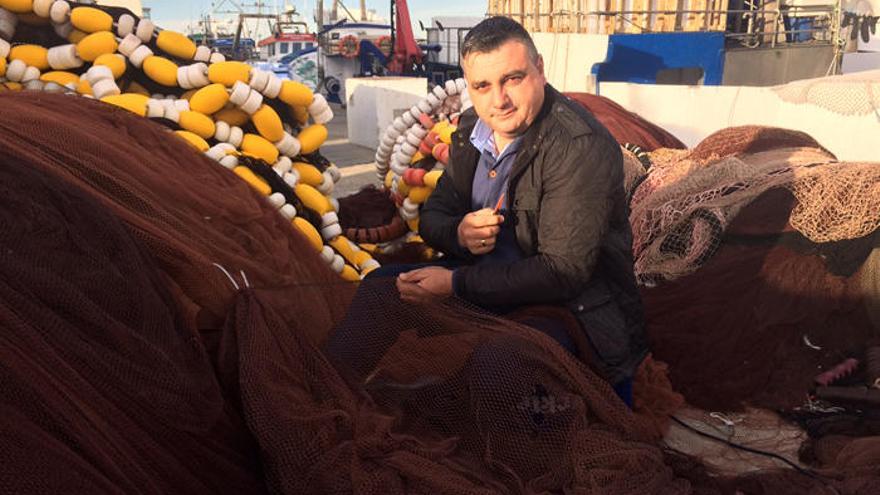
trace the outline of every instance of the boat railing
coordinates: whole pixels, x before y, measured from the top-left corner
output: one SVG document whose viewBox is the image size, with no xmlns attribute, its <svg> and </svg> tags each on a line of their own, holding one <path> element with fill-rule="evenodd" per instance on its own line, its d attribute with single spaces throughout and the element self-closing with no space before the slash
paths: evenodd
<svg viewBox="0 0 880 495">
<path fill-rule="evenodd" d="M 840 21 L 840 12 L 836 5 L 794 5 L 771 8 L 747 9 L 722 9 L 713 7 L 713 2 L 706 2 L 707 9 L 635 9 L 591 10 L 555 9 L 550 12 L 533 11 L 529 12 L 494 12 L 498 15 L 505 15 L 518 21 L 532 32 L 625 34 L 715 31 L 724 33 L 726 38 L 750 48 L 807 42 L 815 44 L 833 44 Z"/>
</svg>

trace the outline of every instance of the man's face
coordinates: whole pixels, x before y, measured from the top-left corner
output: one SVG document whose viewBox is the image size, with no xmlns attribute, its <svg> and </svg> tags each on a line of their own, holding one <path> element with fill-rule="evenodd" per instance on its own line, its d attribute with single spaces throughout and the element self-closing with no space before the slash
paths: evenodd
<svg viewBox="0 0 880 495">
<path fill-rule="evenodd" d="M 465 77 L 468 83 L 468 91 L 477 115 L 495 132 L 506 138 L 512 138 L 524 133 L 534 120 L 541 108 L 544 98 L 544 88 L 546 81 L 543 71 L 543 62 L 540 56 L 533 61 L 526 46 L 519 41 L 510 40 L 492 52 L 477 52 L 469 54 L 462 62 Z"/>
</svg>

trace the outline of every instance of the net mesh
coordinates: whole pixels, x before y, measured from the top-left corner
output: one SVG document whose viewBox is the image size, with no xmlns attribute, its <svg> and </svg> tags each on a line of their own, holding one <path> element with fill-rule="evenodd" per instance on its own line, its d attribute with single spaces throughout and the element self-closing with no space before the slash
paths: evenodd
<svg viewBox="0 0 880 495">
<path fill-rule="evenodd" d="M 204 349 L 193 326 L 181 318 L 165 281 L 151 257 L 114 216 L 91 198 L 6 150 L 0 153 L 0 311 L 0 437 L 0 493 L 265 493 L 257 459 L 258 451 L 239 415 L 225 400 Z"/>
<path fill-rule="evenodd" d="M 878 71 L 866 71 L 840 76 L 835 76 L 790 82 L 784 85 L 771 88 L 778 97 L 784 101 L 797 104 L 812 104 L 838 114 L 847 115 L 864 115 L 877 112 L 880 107 L 880 82 L 877 81 Z"/>
<path fill-rule="evenodd" d="M 727 226 L 743 207 L 765 192 L 775 188 L 788 188 L 798 201 L 791 213 L 791 225 L 815 243 L 866 237 L 880 225 L 880 168 L 870 163 L 836 162 L 833 156 L 801 133 L 752 127 L 726 129 L 707 138 L 691 152 L 667 151 L 651 154 L 652 164 L 648 176 L 633 194 L 630 220 L 633 229 L 637 276 L 645 284 L 673 278 L 695 271 L 718 249 Z"/>
<path fill-rule="evenodd" d="M 304 237 L 296 233 L 268 202 L 250 189 L 246 182 L 203 155 L 193 152 L 184 141 L 171 136 L 164 127 L 114 107 L 85 99 L 44 93 L 6 94 L 0 94 L 0 129 L 3 133 L 2 152 L 35 168 L 54 172 L 90 193 L 123 220 L 148 247 L 170 279 L 188 317 L 209 329 L 220 328 L 235 290 L 215 264 L 221 265 L 241 280 L 240 270 L 245 272 L 251 284 L 261 288 L 279 313 L 288 321 L 298 316 L 297 303 L 288 298 L 284 289 L 297 283 L 334 284 L 340 279 L 320 267 L 319 256 Z M 337 291 L 315 291 L 308 302 L 315 306 L 341 309 L 350 293 L 343 282 Z"/>
<path fill-rule="evenodd" d="M 838 448 L 821 448 L 821 479 L 775 468 L 751 474 L 718 476 L 695 458 L 666 449 L 658 439 L 682 400 L 670 384 L 695 406 L 739 408 L 745 399 L 765 407 L 798 405 L 818 364 L 838 362 L 840 355 L 875 336 L 861 308 L 862 264 L 845 277 L 828 272 L 833 251 L 821 251 L 786 223 L 796 198 L 784 188 L 767 189 L 726 223 L 725 242 L 699 270 L 643 291 L 656 357 L 643 363 L 636 381 L 634 414 L 599 376 L 548 338 L 520 323 L 490 315 L 455 299 L 434 307 L 401 304 L 392 279 L 375 279 L 356 286 L 343 283 L 274 209 L 232 173 L 195 152 L 154 123 L 87 99 L 41 94 L 0 95 L 0 188 L 4 189 L 0 205 L 0 323 L 2 327 L 0 399 L 0 491 L 15 493 L 496 493 L 661 494 L 694 493 L 831 493 L 865 493 L 879 482 L 877 442 L 852 442 Z M 732 239 L 794 233 L 804 242 L 735 243 Z M 822 352 L 801 344 L 805 332 Z"/>
</svg>

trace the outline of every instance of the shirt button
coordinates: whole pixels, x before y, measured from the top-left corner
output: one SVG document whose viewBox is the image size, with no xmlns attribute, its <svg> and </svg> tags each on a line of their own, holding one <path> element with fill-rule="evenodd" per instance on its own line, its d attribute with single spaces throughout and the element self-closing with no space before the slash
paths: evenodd
<svg viewBox="0 0 880 495">
<path fill-rule="evenodd" d="M 497 174 L 497 172 L 493 169 L 494 170 L 490 170 L 488 176 L 493 179 L 496 178 Z"/>
<path fill-rule="evenodd" d="M 579 311 L 579 312 L 584 310 L 584 305 L 580 304 L 577 307 L 577 311 Z"/>
</svg>

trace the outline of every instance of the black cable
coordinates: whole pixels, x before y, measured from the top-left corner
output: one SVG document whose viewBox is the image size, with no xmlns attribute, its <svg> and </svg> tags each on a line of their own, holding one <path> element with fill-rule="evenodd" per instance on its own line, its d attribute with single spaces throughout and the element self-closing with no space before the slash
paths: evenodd
<svg viewBox="0 0 880 495">
<path fill-rule="evenodd" d="M 731 441 L 702 431 L 686 423 L 670 413 L 669 417 L 674 421 L 683 427 L 703 437 L 717 441 L 739 450 L 775 459 L 781 461 L 794 469 L 798 472 L 822 483 L 836 493 L 840 493 L 819 474 L 811 470 L 803 468 L 783 457 L 777 454 L 756 449 L 735 443 Z"/>
</svg>

